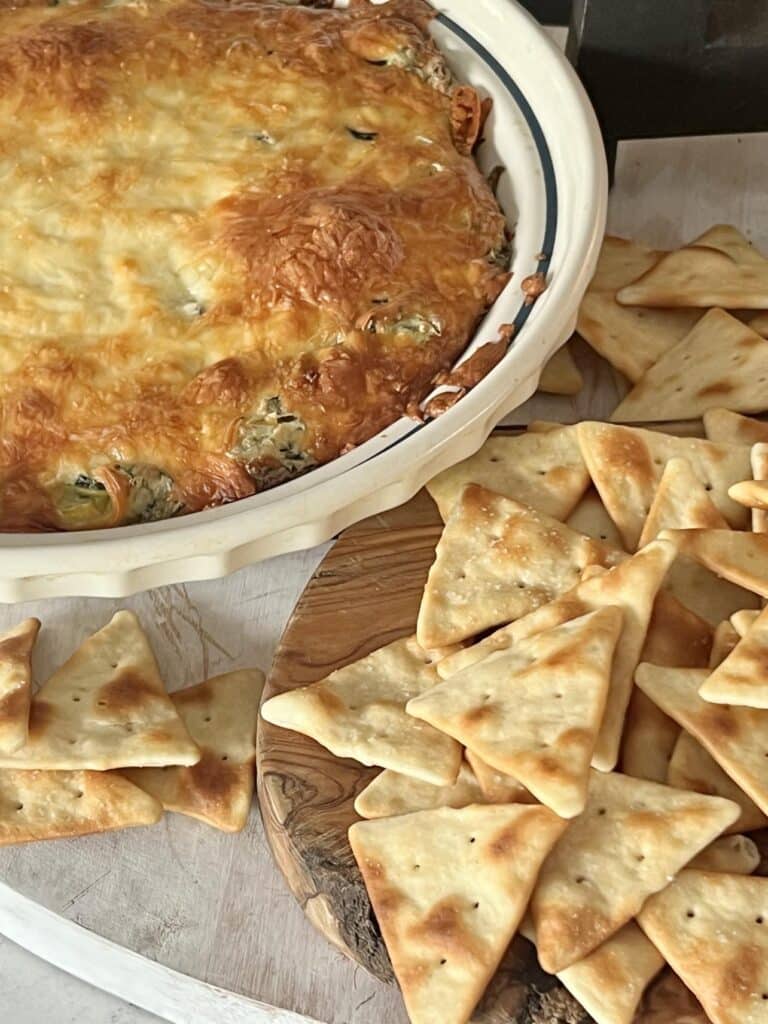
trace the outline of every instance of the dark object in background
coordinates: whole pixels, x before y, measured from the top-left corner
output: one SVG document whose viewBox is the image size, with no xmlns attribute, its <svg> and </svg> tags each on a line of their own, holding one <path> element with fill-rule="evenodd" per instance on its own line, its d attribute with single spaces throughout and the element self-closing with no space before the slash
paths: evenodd
<svg viewBox="0 0 768 1024">
<path fill-rule="evenodd" d="M 704 134 L 725 134 L 768 130 L 768 0 L 527 0 L 521 1 L 544 24 L 570 24 L 567 54 L 581 76 L 601 121 L 610 170 L 613 175 L 618 140 Z"/>
<path fill-rule="evenodd" d="M 567 53 L 588 90 L 602 126 L 610 170 L 613 175 L 618 140 L 626 139 L 768 131 L 768 0 L 574 0 Z"/>
<path fill-rule="evenodd" d="M 572 0 L 521 0 L 522 6 L 529 10 L 540 23 L 547 25 L 569 25 L 572 4 Z"/>
</svg>

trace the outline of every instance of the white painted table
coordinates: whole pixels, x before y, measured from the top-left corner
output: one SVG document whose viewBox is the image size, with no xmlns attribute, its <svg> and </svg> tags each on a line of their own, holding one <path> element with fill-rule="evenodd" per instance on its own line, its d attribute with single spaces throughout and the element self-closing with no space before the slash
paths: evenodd
<svg viewBox="0 0 768 1024">
<path fill-rule="evenodd" d="M 234 985 L 269 1003 L 334 1024 L 400 1024 L 404 1019 L 397 995 L 348 962 L 311 929 L 274 867 L 255 812 L 245 835 L 225 837 L 179 816 L 168 816 L 156 828 L 0 851 L 0 879 L 66 918 L 123 943 L 158 962 L 227 988 Z M 228 580 L 157 590 L 124 602 L 64 599 L 0 609 L 0 629 L 26 615 L 38 615 L 45 623 L 37 665 L 40 678 L 121 605 L 135 609 L 149 632 L 171 689 L 198 681 L 202 676 L 242 665 L 268 666 L 284 623 L 324 548 L 251 567 Z M 622 146 L 611 206 L 610 229 L 659 246 L 673 246 L 693 237 L 716 221 L 733 222 L 768 251 L 768 135 L 635 143 Z M 18 1024 L 141 1024 L 157 1019 L 73 979 L 0 937 L 0 1019 Z M 580 353 L 588 374 L 587 387 L 575 400 L 535 398 L 509 422 L 525 422 L 534 416 L 571 420 L 608 413 L 620 386 L 610 368 Z M 271 1018 L 243 1002 L 239 1013 L 232 1002 L 227 1010 L 207 993 L 182 997 L 169 1017 L 186 1022 L 295 1021 L 295 1016 Z M 106 955 L 91 953 L 44 924 L 28 931 L 26 941 L 88 977 L 103 965 Z M 120 983 L 122 995 L 146 1002 L 160 997 L 162 987 L 139 965 L 130 964 Z M 19 934 L 19 922 L 4 907 L 0 889 L 0 932 Z"/>
</svg>

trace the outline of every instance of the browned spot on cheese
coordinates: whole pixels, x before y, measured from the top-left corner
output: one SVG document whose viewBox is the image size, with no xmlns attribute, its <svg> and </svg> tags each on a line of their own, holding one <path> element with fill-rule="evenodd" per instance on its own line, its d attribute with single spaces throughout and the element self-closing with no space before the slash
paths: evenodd
<svg viewBox="0 0 768 1024">
<path fill-rule="evenodd" d="M 403 241 L 392 222 L 399 200 L 394 194 L 377 189 L 350 185 L 315 188 L 273 196 L 246 192 L 230 197 L 219 204 L 222 221 L 221 241 L 224 247 L 243 260 L 249 288 L 249 301 L 255 313 L 264 305 L 271 306 L 283 302 L 305 302 L 315 305 L 332 304 L 342 310 L 347 309 L 350 295 L 355 295 L 376 276 L 386 276 L 402 263 L 405 255 Z"/>
<path fill-rule="evenodd" d="M 490 111 L 481 101 L 477 92 L 471 85 L 457 86 L 453 91 L 451 99 L 451 127 L 453 136 L 457 149 L 462 153 L 467 155 L 471 153 L 479 139 L 485 119 Z"/>
<path fill-rule="evenodd" d="M 200 405 L 210 405 L 223 404 L 233 406 L 241 405 L 248 398 L 248 381 L 241 362 L 238 358 L 227 358 L 216 363 L 202 371 L 190 381 L 186 388 L 186 394 L 192 403 Z"/>
</svg>

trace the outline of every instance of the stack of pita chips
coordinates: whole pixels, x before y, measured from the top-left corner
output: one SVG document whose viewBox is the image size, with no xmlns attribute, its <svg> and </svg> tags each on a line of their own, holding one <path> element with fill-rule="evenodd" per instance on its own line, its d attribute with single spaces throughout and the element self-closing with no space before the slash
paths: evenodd
<svg viewBox="0 0 768 1024">
<path fill-rule="evenodd" d="M 768 266 L 768 261 L 736 228 L 719 224 L 673 253 L 653 250 L 635 242 L 609 236 L 605 239 L 596 274 L 583 300 L 576 330 L 592 347 L 626 377 L 633 387 L 611 417 L 616 422 L 644 422 L 695 419 L 718 406 L 741 412 L 768 411 Z"/>
<path fill-rule="evenodd" d="M 0 845 L 71 836 L 155 823 L 166 809 L 192 815 L 220 828 L 235 832 L 244 826 L 253 793 L 254 736 L 262 677 L 260 672 L 236 672 L 169 696 L 161 680 L 154 655 L 135 615 L 122 610 L 104 627 L 87 639 L 32 697 L 30 656 L 40 623 L 29 619 L 0 640 Z"/>
<path fill-rule="evenodd" d="M 745 834 L 768 824 L 768 685 L 754 674 L 764 644 L 768 663 L 768 612 L 760 612 L 757 594 L 768 593 L 768 559 L 741 558 L 742 572 L 724 571 L 716 542 L 732 555 L 753 539 L 747 509 L 730 490 L 751 475 L 750 445 L 732 432 L 706 441 L 608 424 L 584 423 L 574 428 L 536 423 L 526 434 L 496 436 L 477 454 L 428 485 L 446 522 L 419 612 L 416 632 L 308 687 L 285 692 L 263 705 L 265 719 L 309 735 L 338 755 L 385 769 L 357 796 L 351 843 L 414 1024 L 465 1024 L 516 930 L 535 942 L 539 958 L 600 1024 L 631 1024 L 644 992 L 666 961 L 696 993 L 714 1022 L 768 1022 L 768 999 L 754 1018 L 725 1016 L 719 1006 L 724 969 L 700 971 L 691 950 L 721 926 L 745 955 L 757 923 L 737 917 L 747 900 L 768 906 L 768 880 L 747 878 L 761 859 L 753 841 Z M 673 924 L 681 893 L 700 877 L 715 878 L 700 932 Z M 737 1004 L 753 1013 L 756 1001 L 745 989 Z M 727 906 L 719 904 L 719 882 L 734 898 Z"/>
</svg>

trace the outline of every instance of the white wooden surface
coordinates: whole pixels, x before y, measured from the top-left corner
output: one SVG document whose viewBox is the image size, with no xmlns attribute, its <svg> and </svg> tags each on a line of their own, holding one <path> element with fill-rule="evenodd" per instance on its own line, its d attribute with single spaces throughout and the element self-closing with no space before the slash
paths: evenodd
<svg viewBox="0 0 768 1024">
<path fill-rule="evenodd" d="M 0 880 L 55 913 L 162 964 L 205 981 L 332 1024 L 401 1024 L 405 1020 L 396 992 L 372 980 L 313 933 L 273 865 L 255 811 L 245 834 L 226 837 L 190 820 L 170 815 L 154 828 L 0 851 Z M 267 666 L 291 607 L 324 551 L 315 550 L 252 567 L 227 580 L 158 590 L 121 603 L 97 599 L 48 601 L 0 609 L 0 628 L 34 614 L 45 623 L 35 666 L 41 679 L 91 631 L 103 624 L 119 605 L 134 608 L 148 631 L 171 690 L 236 666 Z M 768 136 L 633 143 L 623 146 L 611 206 L 610 229 L 661 246 L 679 244 L 717 221 L 733 222 L 768 250 Z M 22 1024 L 141 1024 L 154 1018 L 66 976 L 6 940 L 0 939 L 0 1019 Z M 511 419 L 522 423 L 533 417 L 570 420 L 609 413 L 620 387 L 610 369 L 580 353 L 590 380 L 576 400 L 536 398 Z M 95 954 L 54 934 L 58 930 L 28 920 L 27 941 L 57 949 L 53 960 L 75 969 L 79 958 L 88 977 Z M 143 999 L 157 984 L 133 965 L 120 990 L 126 998 Z M 191 1000 L 174 1015 L 177 1020 L 208 1021 L 201 1001 Z M 0 894 L 0 933 L 21 934 Z M 222 1013 L 221 1020 L 269 1020 L 245 1005 L 242 1018 Z"/>
</svg>

